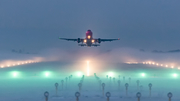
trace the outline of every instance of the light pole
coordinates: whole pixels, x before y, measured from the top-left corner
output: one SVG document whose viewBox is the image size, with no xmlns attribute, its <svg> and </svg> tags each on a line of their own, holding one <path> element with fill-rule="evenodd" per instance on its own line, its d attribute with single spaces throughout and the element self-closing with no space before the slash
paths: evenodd
<svg viewBox="0 0 180 101">
<path fill-rule="evenodd" d="M 76 101 L 79 101 L 80 93 L 78 92 L 75 93 L 76 99 Z"/>
<path fill-rule="evenodd" d="M 57 95 L 58 87 L 58 83 L 55 83 L 56 91 L 56 97 Z"/>
<path fill-rule="evenodd" d="M 170 91 L 167 95 L 169 99 L 169 101 L 171 101 L 171 99 L 173 95 Z"/>
<path fill-rule="evenodd" d="M 150 82 L 148 86 L 149 86 L 149 95 L 151 98 L 151 90 L 152 84 Z"/>
<path fill-rule="evenodd" d="M 139 91 L 136 95 L 136 96 L 138 99 L 138 101 L 140 101 L 141 93 Z"/>
<path fill-rule="evenodd" d="M 104 93 L 105 83 L 102 83 L 102 84 L 103 96 L 104 98 Z"/>
<path fill-rule="evenodd" d="M 81 92 L 82 83 L 80 83 L 78 84 L 79 88 L 79 92 Z"/>
<path fill-rule="evenodd" d="M 48 101 L 49 92 L 48 94 L 47 90 L 45 93 L 44 91 L 45 101 Z"/>
<path fill-rule="evenodd" d="M 128 94 L 127 95 L 128 92 L 128 88 L 129 84 L 127 83 L 125 84 L 126 90 L 126 97 Z"/>
<path fill-rule="evenodd" d="M 109 101 L 109 97 L 111 96 L 111 93 L 109 92 L 106 93 L 107 101 Z"/>
</svg>

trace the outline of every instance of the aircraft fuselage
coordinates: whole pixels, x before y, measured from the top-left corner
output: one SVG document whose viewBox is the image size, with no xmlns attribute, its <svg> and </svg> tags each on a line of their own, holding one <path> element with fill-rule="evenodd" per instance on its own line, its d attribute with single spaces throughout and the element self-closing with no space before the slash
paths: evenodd
<svg viewBox="0 0 180 101">
<path fill-rule="evenodd" d="M 91 30 L 87 30 L 86 35 L 86 39 L 85 37 L 84 43 L 86 43 L 86 44 L 89 48 L 92 44 L 92 43 L 96 42 L 93 40 L 93 34 Z M 87 41 L 85 41 L 85 40 L 86 40 Z"/>
</svg>

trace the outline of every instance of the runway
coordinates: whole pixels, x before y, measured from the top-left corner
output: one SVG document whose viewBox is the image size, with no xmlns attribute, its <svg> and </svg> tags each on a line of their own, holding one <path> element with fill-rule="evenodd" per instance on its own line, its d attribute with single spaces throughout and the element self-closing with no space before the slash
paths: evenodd
<svg viewBox="0 0 180 101">
<path fill-rule="evenodd" d="M 103 70 L 91 70 L 91 69 L 96 67 L 90 67 L 90 76 L 86 76 L 86 67 L 82 68 L 86 63 L 79 62 L 79 63 L 64 63 L 58 62 L 45 62 L 25 65 L 8 68 L 1 68 L 0 76 L 1 78 L 0 88 L 1 86 L 0 99 L 3 101 L 45 101 L 44 92 L 47 91 L 49 92 L 49 101 L 75 101 L 76 99 L 74 94 L 78 91 L 81 92 L 80 101 L 106 101 L 106 96 L 102 94 L 102 88 L 99 81 L 101 79 L 101 83 L 105 83 L 105 88 L 104 93 L 109 92 L 111 93 L 110 101 L 115 101 L 119 100 L 128 101 L 133 101 L 137 100 L 136 96 L 135 96 L 137 92 L 142 92 L 142 101 L 163 101 L 168 100 L 167 95 L 168 91 L 173 93 L 173 101 L 178 101 L 180 98 L 178 95 L 180 90 L 179 87 L 180 81 L 178 76 L 174 77 L 172 75 L 173 72 L 179 73 L 177 70 L 168 68 L 157 68 L 157 67 L 140 64 L 117 64 L 113 63 L 108 66 L 104 67 L 99 67 Z M 83 90 L 79 91 L 78 84 L 82 79 L 83 74 L 84 77 L 82 85 L 82 89 Z M 152 82 L 152 94 L 149 98 L 149 89 L 148 84 Z M 126 95 L 125 83 L 129 83 L 128 91 L 128 95 Z M 58 88 L 58 92 L 56 95 L 55 82 L 59 84 Z M 118 87 L 118 80 L 121 80 L 120 87 Z M 137 88 L 137 80 L 141 81 Z M 94 75 L 95 72 L 99 79 L 97 79 Z M 64 80 L 64 84 L 62 88 L 62 80 Z M 83 63 L 83 66 L 78 65 Z M 69 78 L 72 74 L 72 78 Z M 66 83 L 66 77 L 68 78 Z M 108 74 L 108 78 L 106 77 Z M 144 73 L 144 75 L 141 74 Z M 125 77 L 125 79 L 122 78 Z"/>
</svg>

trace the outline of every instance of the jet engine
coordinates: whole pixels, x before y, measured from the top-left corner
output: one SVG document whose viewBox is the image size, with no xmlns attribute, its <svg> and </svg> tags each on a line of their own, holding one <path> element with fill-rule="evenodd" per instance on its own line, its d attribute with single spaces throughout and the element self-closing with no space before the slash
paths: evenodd
<svg viewBox="0 0 180 101">
<path fill-rule="evenodd" d="M 81 41 L 79 37 L 77 41 L 79 44 Z"/>
<path fill-rule="evenodd" d="M 99 37 L 98 39 L 98 43 L 101 43 L 101 39 Z"/>
</svg>

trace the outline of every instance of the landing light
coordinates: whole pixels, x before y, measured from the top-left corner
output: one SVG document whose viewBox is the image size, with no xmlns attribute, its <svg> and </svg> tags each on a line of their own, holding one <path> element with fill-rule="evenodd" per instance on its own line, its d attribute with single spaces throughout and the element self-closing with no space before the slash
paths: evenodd
<svg viewBox="0 0 180 101">
<path fill-rule="evenodd" d="M 84 43 L 88 42 L 86 41 L 88 40 L 84 40 Z"/>
<path fill-rule="evenodd" d="M 89 35 L 88 38 L 89 39 L 92 37 Z"/>
<path fill-rule="evenodd" d="M 94 40 L 92 40 L 92 43 L 94 43 Z"/>
</svg>

